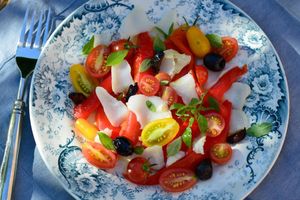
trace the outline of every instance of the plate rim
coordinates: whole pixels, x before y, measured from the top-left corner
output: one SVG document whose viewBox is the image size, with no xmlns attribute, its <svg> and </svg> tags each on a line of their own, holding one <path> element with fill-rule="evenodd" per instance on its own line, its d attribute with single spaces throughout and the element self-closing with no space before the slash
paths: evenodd
<svg viewBox="0 0 300 200">
<path fill-rule="evenodd" d="M 255 25 L 258 27 L 261 32 L 265 35 L 269 42 L 274 54 L 276 57 L 279 66 L 283 76 L 284 84 L 286 88 L 286 95 L 284 95 L 286 98 L 287 111 L 286 114 L 286 120 L 284 125 L 282 141 L 277 150 L 274 158 L 266 170 L 258 181 L 250 187 L 242 198 L 243 200 L 252 193 L 262 182 L 270 172 L 274 166 L 281 152 L 286 139 L 286 137 L 288 130 L 290 118 L 290 96 L 288 83 L 286 74 L 284 66 L 278 53 L 272 42 L 261 26 L 259 26 L 255 20 L 251 17 L 241 8 L 229 0 L 213 0 L 214 3 L 219 2 L 230 5 L 232 9 L 239 12 L 251 21 Z M 34 119 L 32 100 L 33 98 L 33 89 L 34 85 L 32 80 L 30 84 L 29 103 L 29 107 L 30 123 L 32 130 L 33 136 L 39 153 L 43 161 L 50 172 L 60 184 L 64 189 L 66 191 L 75 199 L 79 199 L 79 197 L 74 194 L 61 180 L 56 174 L 50 165 L 45 156 L 42 150 L 42 141 L 38 140 L 39 135 L 37 129 L 36 125 L 33 123 Z M 70 21 L 79 10 L 83 8 L 84 5 L 92 1 L 90 0 L 85 2 L 69 14 L 55 29 L 49 37 L 47 41 L 43 47 L 47 47 L 51 41 L 63 27 L 65 27 L 66 23 Z M 40 56 L 36 65 L 40 63 L 41 59 L 41 55 L 43 55 L 45 48 L 42 49 Z M 35 74 L 35 70 L 31 78 L 33 79 L 36 73 Z"/>
</svg>

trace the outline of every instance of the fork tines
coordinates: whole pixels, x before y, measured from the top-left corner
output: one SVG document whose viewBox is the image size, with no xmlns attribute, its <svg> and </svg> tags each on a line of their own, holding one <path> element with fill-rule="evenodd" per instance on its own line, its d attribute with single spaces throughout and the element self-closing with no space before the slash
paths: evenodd
<svg viewBox="0 0 300 200">
<path fill-rule="evenodd" d="M 50 7 L 49 9 L 45 11 L 40 13 L 37 17 L 37 12 L 33 11 L 31 16 L 29 15 L 30 11 L 30 7 L 27 7 L 22 27 L 20 38 L 18 43 L 18 47 L 33 48 L 39 49 L 44 46 L 46 42 L 48 37 L 49 31 L 51 12 Z M 29 21 L 29 29 L 27 29 L 27 24 Z M 38 21 L 35 21 L 35 17 L 36 18 L 38 17 Z"/>
</svg>

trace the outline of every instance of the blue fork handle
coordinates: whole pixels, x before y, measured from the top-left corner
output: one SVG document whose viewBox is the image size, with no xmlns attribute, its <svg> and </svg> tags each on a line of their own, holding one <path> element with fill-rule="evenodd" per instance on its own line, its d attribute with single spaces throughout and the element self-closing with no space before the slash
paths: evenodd
<svg viewBox="0 0 300 200">
<path fill-rule="evenodd" d="M 14 104 L 13 110 L 11 116 L 8 132 L 7 137 L 6 145 L 4 154 L 0 170 L 1 176 L 0 188 L 1 194 L 1 200 L 10 200 L 12 197 L 13 187 L 16 174 L 17 165 L 20 142 L 21 136 L 22 124 L 24 112 L 24 107 L 25 103 L 21 100 L 16 100 Z"/>
</svg>

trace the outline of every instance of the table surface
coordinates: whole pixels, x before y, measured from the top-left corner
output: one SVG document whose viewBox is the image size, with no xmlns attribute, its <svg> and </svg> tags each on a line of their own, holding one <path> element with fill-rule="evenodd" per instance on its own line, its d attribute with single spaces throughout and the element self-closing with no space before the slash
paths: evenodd
<svg viewBox="0 0 300 200">
<path fill-rule="evenodd" d="M 268 36 L 278 53 L 284 66 L 289 86 L 291 110 L 288 131 L 285 143 L 279 157 L 271 171 L 262 182 L 246 199 L 250 200 L 261 199 L 282 199 L 295 200 L 300 198 L 300 174 L 298 170 L 300 167 L 300 160 L 294 156 L 300 152 L 299 137 L 300 120 L 298 112 L 300 108 L 299 100 L 300 96 L 299 82 L 300 70 L 300 1 L 298 0 L 230 0 L 252 17 Z M 17 94 L 19 75 L 14 58 L 15 49 L 17 41 L 22 21 L 28 2 L 38 8 L 44 9 L 50 6 L 54 13 L 57 24 L 84 2 L 86 0 L 66 0 L 62 1 L 56 0 L 11 0 L 8 6 L 0 11 L 0 37 L 2 40 L 0 44 L 0 100 L 1 104 L 0 109 L 0 159 L 2 160 L 11 108 Z M 32 135 L 29 118 L 28 106 L 27 106 L 20 149 L 19 162 L 14 195 L 14 199 L 18 200 L 35 199 L 42 200 L 50 199 L 61 200 L 72 199 L 72 197 L 64 191 L 56 180 L 50 173 L 41 159 L 39 154 L 35 147 L 35 143 Z"/>
</svg>

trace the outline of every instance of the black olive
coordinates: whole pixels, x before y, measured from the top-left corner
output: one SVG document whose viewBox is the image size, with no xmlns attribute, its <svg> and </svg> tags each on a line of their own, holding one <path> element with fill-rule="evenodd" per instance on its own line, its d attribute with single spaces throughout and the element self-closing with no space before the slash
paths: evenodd
<svg viewBox="0 0 300 200">
<path fill-rule="evenodd" d="M 230 144 L 234 144 L 239 142 L 245 138 L 246 136 L 246 129 L 242 129 L 244 130 L 241 130 L 227 137 L 227 142 Z"/>
<path fill-rule="evenodd" d="M 213 173 L 213 171 L 212 164 L 210 159 L 206 159 L 202 161 L 201 161 L 196 168 L 196 172 L 195 173 L 197 177 L 201 180 L 207 180 L 211 178 Z"/>
<path fill-rule="evenodd" d="M 222 71 L 224 68 L 226 63 L 224 58 L 220 55 L 215 53 L 210 53 L 206 55 L 205 56 L 203 59 L 204 64 L 209 70 L 219 72 L 217 71 Z"/>
<path fill-rule="evenodd" d="M 83 102 L 86 98 L 82 93 L 79 93 L 73 92 L 69 94 L 68 97 L 72 100 L 75 105 L 77 105 Z"/>
<path fill-rule="evenodd" d="M 151 65 L 154 70 L 155 73 L 158 73 L 159 71 L 160 66 L 162 59 L 164 56 L 164 52 L 162 51 L 157 51 L 151 60 Z"/>
<path fill-rule="evenodd" d="M 126 137 L 121 136 L 119 137 L 118 137 L 113 140 L 113 144 L 115 148 L 115 149 L 119 155 L 125 156 L 129 156 L 133 154 L 134 150 L 133 145 L 131 143 Z"/>
<path fill-rule="evenodd" d="M 138 92 L 138 85 L 136 82 L 134 85 L 130 85 L 128 90 L 126 94 L 126 95 L 125 99 L 127 103 L 129 99 L 129 98 L 134 95 Z"/>
</svg>

